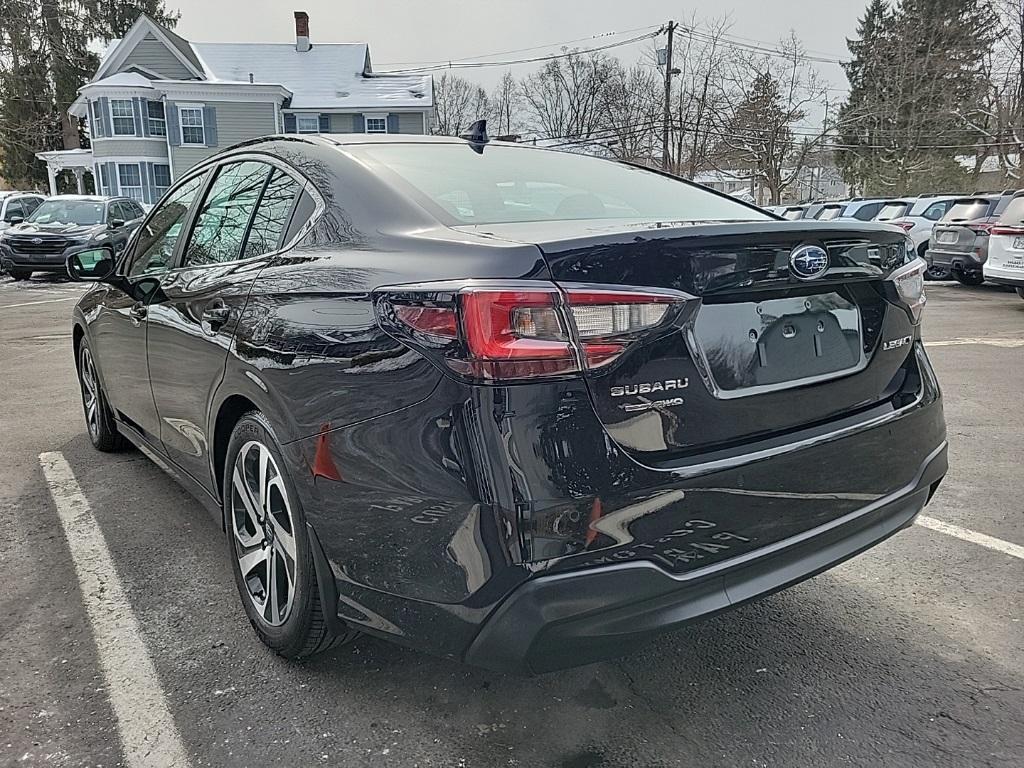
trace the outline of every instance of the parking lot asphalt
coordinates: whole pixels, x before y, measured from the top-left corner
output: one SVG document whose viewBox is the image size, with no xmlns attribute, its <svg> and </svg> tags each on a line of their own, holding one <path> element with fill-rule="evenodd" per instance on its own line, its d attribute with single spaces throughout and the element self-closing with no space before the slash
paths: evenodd
<svg viewBox="0 0 1024 768">
<path fill-rule="evenodd" d="M 101 531 L 125 596 L 119 609 L 136 618 L 164 700 L 191 766 L 557 766 L 561 768 L 620 766 L 1024 766 L 1024 561 L 1015 554 L 919 525 L 814 580 L 656 641 L 621 660 L 528 679 L 481 671 L 366 638 L 310 662 L 292 664 L 268 652 L 251 633 L 240 606 L 221 534 L 206 512 L 169 478 L 137 452 L 106 456 L 93 451 L 86 436 L 70 350 L 70 312 L 82 286 L 41 279 L 16 284 L 0 276 L 0 703 L 0 766 L 112 766 L 128 764 L 86 604 L 60 518 L 39 455 L 57 451 L 66 459 Z M 1024 300 L 997 288 L 930 284 L 924 334 L 944 391 L 950 443 L 950 474 L 926 512 L 928 518 L 1024 547 Z M 136 765 L 169 765 L 156 750 Z"/>
</svg>

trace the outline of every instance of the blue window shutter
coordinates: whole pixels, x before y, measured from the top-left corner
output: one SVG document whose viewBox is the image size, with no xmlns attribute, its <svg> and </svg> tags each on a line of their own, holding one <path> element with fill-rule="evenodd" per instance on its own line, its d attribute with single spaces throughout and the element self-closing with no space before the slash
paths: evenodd
<svg viewBox="0 0 1024 768">
<path fill-rule="evenodd" d="M 297 133 L 296 120 L 296 116 L 290 113 L 286 113 L 283 115 L 284 123 L 284 133 Z"/>
<path fill-rule="evenodd" d="M 365 116 L 361 113 L 356 113 L 353 117 L 353 131 L 356 133 L 365 133 Z"/>
<path fill-rule="evenodd" d="M 180 132 L 178 120 L 178 113 L 176 105 L 168 100 L 165 104 L 165 114 L 167 134 L 170 146 L 180 146 Z"/>
<path fill-rule="evenodd" d="M 108 194 L 113 196 L 119 194 L 119 178 L 116 163 L 112 162 L 105 163 L 108 169 L 109 189 Z"/>
<path fill-rule="evenodd" d="M 218 145 L 216 114 L 216 108 L 211 106 L 205 106 L 203 109 L 203 114 L 205 138 L 205 143 L 207 147 L 214 147 Z"/>
<path fill-rule="evenodd" d="M 92 138 L 105 137 L 102 116 L 101 106 L 98 100 L 92 100 L 90 103 L 90 111 L 89 115 L 90 121 L 90 130 Z"/>
<path fill-rule="evenodd" d="M 155 198 L 153 164 L 149 162 L 141 162 L 140 167 L 142 177 L 144 201 L 150 205 L 156 202 Z"/>
<path fill-rule="evenodd" d="M 111 123 L 109 102 L 109 98 L 105 97 L 100 97 L 98 100 L 100 108 L 100 116 L 103 127 L 102 133 L 104 137 L 113 136 Z"/>
<path fill-rule="evenodd" d="M 387 127 L 388 133 L 400 133 L 399 120 L 399 114 L 389 114 L 387 117 Z"/>
<path fill-rule="evenodd" d="M 318 115 L 318 128 L 321 133 L 330 133 L 330 118 L 329 114 L 322 113 Z"/>
<path fill-rule="evenodd" d="M 142 111 L 139 98 L 134 97 L 131 99 L 133 110 L 134 134 L 136 136 L 144 136 L 145 134 L 142 127 L 143 120 L 142 115 Z"/>
</svg>

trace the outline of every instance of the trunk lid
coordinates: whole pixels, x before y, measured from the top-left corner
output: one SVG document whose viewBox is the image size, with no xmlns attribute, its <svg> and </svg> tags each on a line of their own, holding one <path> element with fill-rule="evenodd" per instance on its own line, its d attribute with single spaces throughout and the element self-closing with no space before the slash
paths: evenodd
<svg viewBox="0 0 1024 768">
<path fill-rule="evenodd" d="M 588 384 L 595 409 L 610 436 L 631 455 L 653 465 L 726 449 L 853 415 L 890 402 L 906 385 L 915 330 L 905 310 L 887 298 L 884 279 L 906 261 L 906 237 L 895 229 L 874 223 L 763 222 L 614 226 L 607 221 L 485 226 L 490 236 L 538 242 L 555 283 L 672 289 L 692 296 L 672 322 L 633 344 L 614 364 L 587 374 Z M 824 249 L 828 256 L 827 268 L 813 279 L 796 279 L 790 257 L 805 247 Z"/>
</svg>

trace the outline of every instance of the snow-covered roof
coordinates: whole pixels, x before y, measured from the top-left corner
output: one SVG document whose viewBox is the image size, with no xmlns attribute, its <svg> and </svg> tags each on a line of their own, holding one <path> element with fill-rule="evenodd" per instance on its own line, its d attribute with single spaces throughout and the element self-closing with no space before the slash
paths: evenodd
<svg viewBox="0 0 1024 768">
<path fill-rule="evenodd" d="M 102 54 L 100 66 L 91 85 L 101 84 L 116 85 L 113 79 L 120 77 L 144 77 L 129 73 L 109 74 L 124 66 L 130 51 L 149 34 L 161 42 L 191 71 L 202 81 L 213 83 L 247 85 L 251 83 L 281 85 L 293 94 L 287 108 L 317 110 L 388 111 L 402 108 L 427 109 L 432 106 L 432 77 L 428 74 L 378 74 L 371 71 L 368 43 L 315 43 L 306 51 L 297 50 L 294 43 L 192 43 L 164 28 L 143 13 L 122 40 L 113 40 Z"/>
<path fill-rule="evenodd" d="M 340 44 L 314 44 L 308 51 L 299 52 L 292 43 L 192 43 L 209 81 L 247 82 L 252 74 L 256 82 L 281 84 L 294 94 L 290 105 L 291 109 L 370 109 L 378 107 L 383 111 L 401 107 L 428 108 L 433 103 L 430 75 L 391 75 L 363 74 L 369 67 L 368 45 L 364 43 Z"/>
</svg>

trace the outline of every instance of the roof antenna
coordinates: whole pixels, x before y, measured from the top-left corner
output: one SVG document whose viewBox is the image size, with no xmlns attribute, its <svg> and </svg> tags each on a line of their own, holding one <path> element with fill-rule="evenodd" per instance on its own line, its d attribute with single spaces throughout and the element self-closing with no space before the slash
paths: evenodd
<svg viewBox="0 0 1024 768">
<path fill-rule="evenodd" d="M 468 132 L 460 135 L 460 137 L 468 141 L 475 152 L 482 154 L 484 146 L 490 141 L 486 130 L 487 124 L 486 118 L 476 121 L 470 125 Z"/>
</svg>

